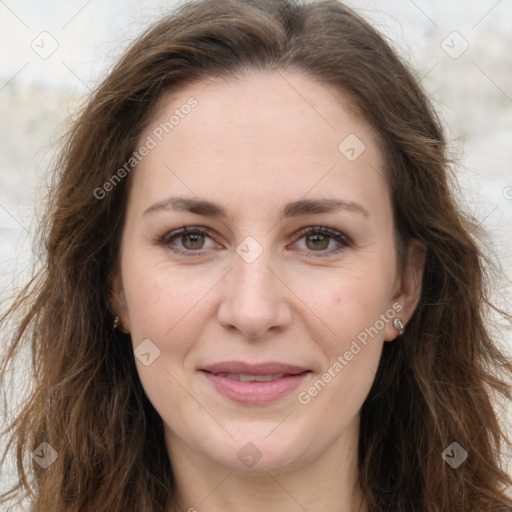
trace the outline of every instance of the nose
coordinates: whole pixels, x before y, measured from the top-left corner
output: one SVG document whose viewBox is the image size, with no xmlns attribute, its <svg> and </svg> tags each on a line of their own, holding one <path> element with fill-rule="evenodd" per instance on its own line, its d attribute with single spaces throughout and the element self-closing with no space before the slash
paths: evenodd
<svg viewBox="0 0 512 512">
<path fill-rule="evenodd" d="M 272 267 L 271 258 L 267 257 L 268 251 L 264 251 L 256 260 L 249 263 L 236 254 L 234 258 L 233 270 L 225 277 L 222 299 L 218 311 L 218 321 L 224 327 L 231 330 L 238 330 L 247 338 L 263 338 L 270 331 L 278 332 L 285 329 L 291 323 L 292 315 L 289 300 L 290 292 L 276 271 Z"/>
</svg>

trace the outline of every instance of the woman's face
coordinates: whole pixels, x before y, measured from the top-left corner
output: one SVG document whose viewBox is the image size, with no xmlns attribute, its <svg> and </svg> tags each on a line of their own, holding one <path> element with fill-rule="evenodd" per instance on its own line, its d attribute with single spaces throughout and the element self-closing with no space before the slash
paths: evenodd
<svg viewBox="0 0 512 512">
<path fill-rule="evenodd" d="M 163 420 L 170 455 L 186 454 L 233 469 L 277 470 L 301 466 L 339 447 L 357 442 L 359 412 L 373 382 L 384 342 L 399 335 L 392 321 L 399 316 L 405 324 L 414 309 L 419 291 L 420 269 L 398 273 L 390 193 L 384 177 L 383 159 L 371 128 L 347 108 L 348 98 L 299 74 L 252 74 L 237 80 L 196 83 L 167 96 L 140 139 L 140 163 L 134 172 L 122 241 L 121 274 L 114 300 L 124 331 L 131 333 L 137 368 L 144 390 Z"/>
</svg>

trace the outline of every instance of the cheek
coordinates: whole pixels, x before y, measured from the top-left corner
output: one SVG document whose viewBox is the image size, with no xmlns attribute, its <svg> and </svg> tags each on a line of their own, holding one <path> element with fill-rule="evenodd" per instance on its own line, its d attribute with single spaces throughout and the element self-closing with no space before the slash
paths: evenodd
<svg viewBox="0 0 512 512">
<path fill-rule="evenodd" d="M 380 265 L 365 265 L 358 269 L 341 269 L 331 270 L 323 276 L 319 275 L 315 280 L 315 287 L 311 288 L 311 281 L 303 283 L 302 296 L 307 297 L 308 305 L 324 325 L 324 340 L 329 350 L 341 350 L 361 333 L 372 327 L 387 310 L 392 290 L 392 280 L 393 276 Z M 379 322 L 378 327 L 380 337 L 384 335 L 382 326 Z"/>
<path fill-rule="evenodd" d="M 316 279 L 315 293 L 309 293 L 311 308 L 322 321 L 323 326 L 316 329 L 316 342 L 323 353 L 324 365 L 320 378 L 328 390 L 323 391 L 323 383 L 318 383 L 316 388 L 321 389 L 322 399 L 318 401 L 318 405 L 323 402 L 323 406 L 334 407 L 337 411 L 341 405 L 348 417 L 359 408 L 366 397 L 373 383 L 378 366 L 384 341 L 385 328 L 394 319 L 394 311 L 390 310 L 389 299 L 393 275 L 385 272 L 385 265 L 374 264 L 344 272 L 340 271 L 337 278 Z M 313 388 L 310 393 L 316 394 Z"/>
<path fill-rule="evenodd" d="M 322 319 L 334 333 L 317 337 L 316 341 L 323 354 L 324 365 L 316 378 L 301 396 L 301 403 L 309 403 L 311 413 L 323 418 L 330 417 L 332 435 L 335 435 L 339 428 L 346 427 L 354 418 L 364 402 L 373 384 L 379 363 L 384 341 L 384 328 L 386 324 L 379 315 L 386 313 L 386 302 L 383 294 L 378 294 L 373 286 L 363 286 L 361 282 L 353 281 L 352 286 L 346 281 L 330 293 L 325 293 L 323 297 L 326 301 Z"/>
<path fill-rule="evenodd" d="M 200 309 L 201 304 L 207 303 L 209 290 L 211 290 L 217 280 L 210 270 L 177 269 L 163 261 L 153 262 L 141 254 L 126 258 L 124 269 L 124 285 L 129 314 L 131 331 L 134 342 L 139 339 L 147 337 L 161 340 L 173 338 L 173 332 L 177 330 L 181 324 L 189 322 L 189 315 L 196 315 Z"/>
<path fill-rule="evenodd" d="M 187 365 L 187 354 L 193 349 L 195 341 L 200 338 L 205 319 L 211 314 L 208 310 L 208 293 L 216 281 L 211 271 L 202 275 L 191 270 L 177 269 L 161 262 L 153 263 L 137 258 L 133 255 L 125 260 L 124 286 L 129 310 L 131 335 L 137 371 L 143 387 L 150 400 L 159 412 L 165 411 L 166 422 L 179 422 L 183 407 L 194 407 L 186 390 L 184 375 L 191 369 Z M 148 341 L 152 342 L 151 349 L 157 356 L 146 366 L 137 356 L 137 347 Z"/>
</svg>

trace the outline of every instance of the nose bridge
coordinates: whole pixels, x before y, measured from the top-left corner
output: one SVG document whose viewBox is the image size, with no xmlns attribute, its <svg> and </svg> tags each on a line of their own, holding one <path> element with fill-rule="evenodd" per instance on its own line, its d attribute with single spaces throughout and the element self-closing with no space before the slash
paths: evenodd
<svg viewBox="0 0 512 512">
<path fill-rule="evenodd" d="M 266 301 L 272 300 L 273 274 L 268 268 L 271 263 L 270 258 L 266 255 L 262 254 L 254 260 L 249 262 L 242 257 L 238 255 L 235 259 L 232 279 L 236 295 L 240 298 L 246 297 L 252 300 L 257 299 L 262 299 Z M 271 251 L 266 251 L 267 255 Z"/>
<path fill-rule="evenodd" d="M 284 299 L 282 285 L 271 270 L 272 266 L 272 251 L 249 237 L 237 246 L 237 254 L 234 255 L 233 270 L 228 274 L 219 311 L 219 320 L 224 326 L 235 327 L 248 337 L 255 337 L 262 336 L 269 328 L 283 326 L 290 318 Z"/>
<path fill-rule="evenodd" d="M 259 296 L 268 300 L 271 298 L 272 279 L 273 275 L 268 267 L 272 266 L 273 261 L 270 236 L 265 237 L 261 236 L 257 239 L 252 236 L 247 236 L 240 242 L 236 248 L 236 254 L 233 261 L 234 268 L 232 273 L 233 279 L 237 294 L 243 296 Z"/>
</svg>

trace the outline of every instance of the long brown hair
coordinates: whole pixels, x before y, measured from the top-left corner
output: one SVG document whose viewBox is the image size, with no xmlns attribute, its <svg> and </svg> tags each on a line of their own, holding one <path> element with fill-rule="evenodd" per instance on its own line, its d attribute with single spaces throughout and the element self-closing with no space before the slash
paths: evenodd
<svg viewBox="0 0 512 512">
<path fill-rule="evenodd" d="M 241 75 L 248 69 L 300 72 L 349 94 L 356 108 L 380 136 L 392 196 L 395 222 L 404 248 L 411 239 L 419 239 L 427 248 L 421 300 L 399 343 L 386 343 L 372 389 L 362 407 L 359 452 L 359 478 L 371 512 L 435 512 L 504 511 L 512 508 L 504 488 L 512 483 L 501 466 L 500 453 L 506 438 L 493 403 L 497 395 L 511 401 L 509 382 L 512 365 L 500 350 L 490 323 L 493 311 L 488 266 L 477 242 L 477 225 L 458 207 L 451 190 L 451 166 L 441 125 L 418 80 L 377 31 L 351 10 L 335 0 L 301 4 L 290 0 L 205 0 L 188 3 L 153 26 L 132 45 L 90 99 L 70 131 L 55 170 L 55 182 L 40 229 L 46 257 L 43 266 L 3 315 L 2 324 L 13 323 L 12 338 L 0 368 L 4 384 L 16 356 L 24 346 L 31 350 L 34 389 L 4 433 L 10 434 L 8 450 L 15 449 L 20 483 L 3 497 L 7 502 L 24 495 L 31 496 L 31 511 L 130 512 L 163 512 L 173 501 L 174 483 L 163 435 L 162 421 L 141 389 L 128 336 L 113 329 L 110 305 L 111 279 L 118 269 L 119 245 L 131 175 L 107 188 L 103 186 L 130 159 L 158 100 L 167 92 L 201 78 Z M 59 454 L 46 470 L 26 456 L 45 441 Z M 455 470 L 440 455 L 455 441 L 469 454 L 466 461 Z"/>
</svg>

